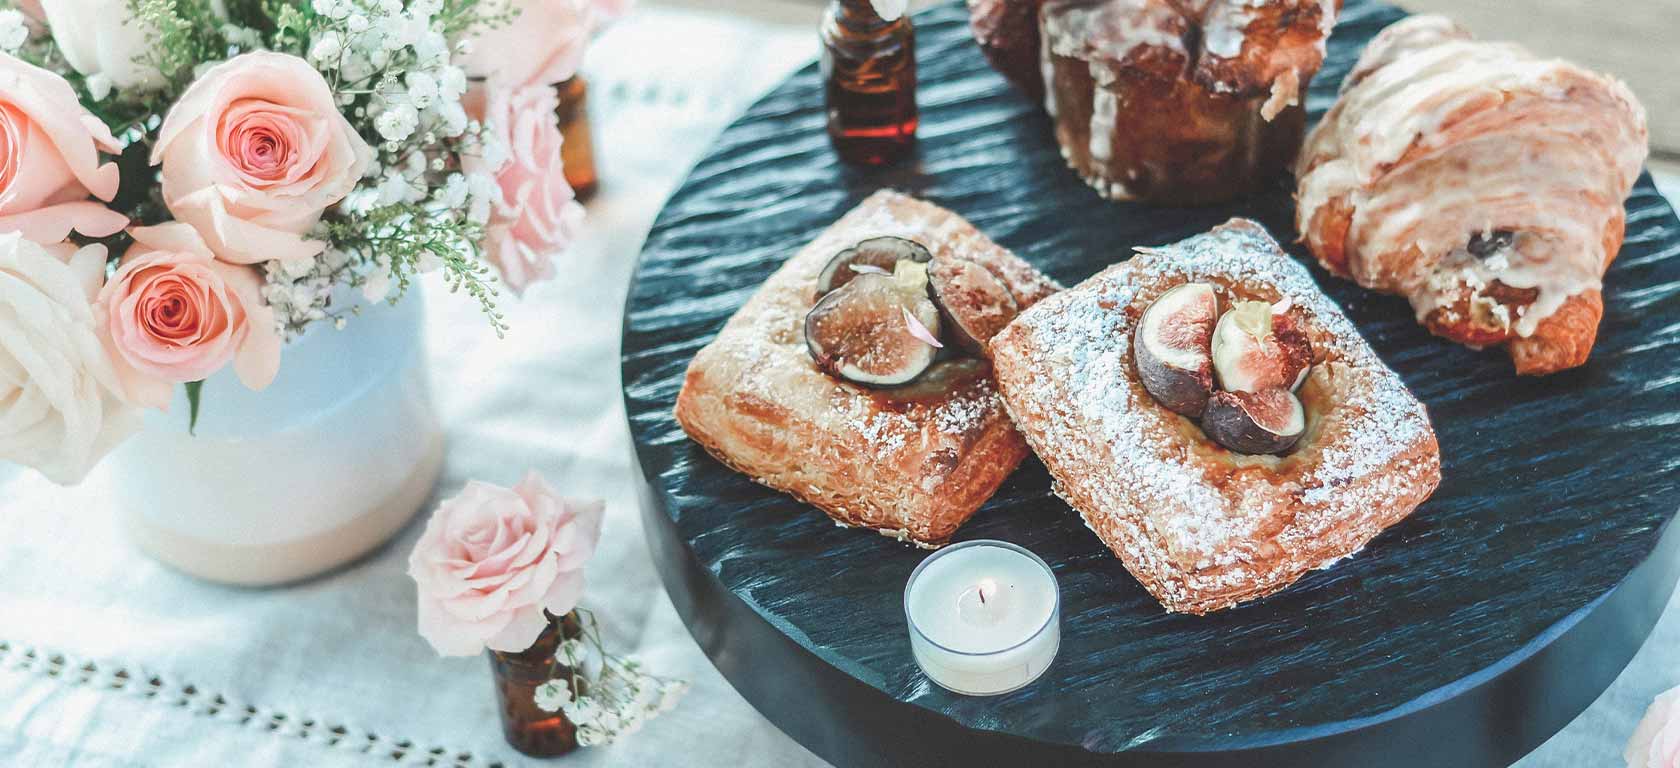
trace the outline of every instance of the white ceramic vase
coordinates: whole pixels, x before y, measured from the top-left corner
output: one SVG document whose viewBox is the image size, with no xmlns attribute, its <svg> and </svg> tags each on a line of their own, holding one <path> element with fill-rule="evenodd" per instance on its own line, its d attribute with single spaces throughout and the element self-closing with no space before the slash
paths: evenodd
<svg viewBox="0 0 1680 768">
<path fill-rule="evenodd" d="M 168 413 L 148 412 L 144 428 L 105 460 L 126 531 L 137 546 L 166 565 L 207 580 L 234 585 L 267 586 L 308 578 L 355 560 L 393 537 L 429 497 L 442 465 L 443 439 L 432 407 L 424 362 L 422 301 L 416 290 L 395 305 L 367 307 L 340 332 L 324 322 L 285 346 L 278 378 L 263 392 L 248 391 L 228 368 L 204 382 L 197 428 L 189 435 L 187 399 L 179 390 Z"/>
</svg>

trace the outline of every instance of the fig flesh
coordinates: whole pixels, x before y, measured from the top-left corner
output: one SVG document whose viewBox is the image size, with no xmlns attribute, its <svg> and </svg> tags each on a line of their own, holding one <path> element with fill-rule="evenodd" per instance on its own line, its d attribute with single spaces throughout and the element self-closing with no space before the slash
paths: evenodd
<svg viewBox="0 0 1680 768">
<path fill-rule="evenodd" d="M 1203 431 L 1210 439 L 1229 450 L 1246 454 L 1286 454 L 1298 444 L 1306 429 L 1305 409 L 1299 399 L 1290 391 L 1283 389 L 1269 389 L 1257 392 L 1219 391 L 1209 399 L 1202 421 Z"/>
<path fill-rule="evenodd" d="M 905 260 L 926 264 L 932 260 L 931 254 L 925 246 L 912 240 L 891 236 L 883 236 L 866 239 L 836 254 L 825 266 L 818 277 L 817 294 L 819 298 L 846 284 L 861 274 L 893 274 L 898 261 Z"/>
<path fill-rule="evenodd" d="M 1228 391 L 1255 392 L 1271 389 L 1295 390 L 1303 382 L 1312 361 L 1312 345 L 1303 329 L 1287 312 L 1277 312 L 1274 305 L 1261 301 L 1238 301 L 1220 318 L 1212 336 L 1212 362 L 1221 388 Z"/>
<path fill-rule="evenodd" d="M 1188 283 L 1173 288 L 1160 296 L 1145 310 L 1134 332 L 1133 355 L 1140 381 L 1151 396 L 1168 409 L 1191 418 L 1201 417 L 1213 389 L 1213 359 L 1210 349 L 1210 340 L 1214 332 L 1218 302 L 1213 286 L 1205 283 Z"/>
<path fill-rule="evenodd" d="M 939 334 L 940 322 L 938 310 L 928 296 L 926 268 L 921 262 L 901 261 L 892 276 L 864 271 L 823 297 L 805 317 L 805 338 L 808 351 L 820 370 L 845 380 L 871 387 L 896 387 L 913 381 L 933 364 L 939 349 L 916 337 L 910 322 L 920 323 L 933 338 Z"/>
<path fill-rule="evenodd" d="M 949 338 L 964 349 L 983 355 L 988 354 L 990 340 L 1016 317 L 1019 311 L 1017 302 L 1006 286 L 988 270 L 976 263 L 960 259 L 940 258 L 933 260 L 928 270 L 933 301 L 938 308 Z"/>
</svg>

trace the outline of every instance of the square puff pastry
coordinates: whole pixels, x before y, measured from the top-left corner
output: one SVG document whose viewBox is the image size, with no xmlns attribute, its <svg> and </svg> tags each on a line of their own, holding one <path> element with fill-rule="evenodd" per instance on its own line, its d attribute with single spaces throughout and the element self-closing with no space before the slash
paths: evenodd
<svg viewBox="0 0 1680 768">
<path fill-rule="evenodd" d="M 986 268 L 1006 285 L 1023 309 L 1059 289 L 1057 285 L 950 211 L 885 189 L 870 196 L 786 262 L 692 360 L 674 413 L 688 435 L 722 462 L 769 487 L 784 491 L 827 512 L 838 525 L 866 527 L 925 547 L 942 545 L 991 495 L 1027 454 L 1026 446 L 1010 422 L 984 360 L 945 366 L 948 378 L 936 368 L 902 392 L 869 389 L 831 377 L 816 368 L 803 340 L 804 318 L 814 304 L 818 275 L 833 255 L 867 238 L 891 235 L 919 241 L 937 257 L 966 259 Z"/>
<path fill-rule="evenodd" d="M 1168 611 L 1203 614 L 1280 591 L 1304 574 L 1356 552 L 1384 528 L 1401 520 L 1434 491 L 1441 477 L 1438 445 L 1424 408 L 1374 353 L 1336 305 L 1320 292 L 1305 268 L 1286 255 L 1259 224 L 1238 219 L 1169 247 L 1150 248 L 1025 312 L 993 340 L 996 379 L 1015 422 L 1055 479 L 1055 489 Z M 1131 349 L 1135 325 L 1151 303 L 1170 288 L 1192 281 L 1212 283 L 1224 308 L 1233 298 L 1292 302 L 1289 312 L 1306 327 L 1315 350 L 1312 370 L 1298 393 L 1307 411 L 1307 430 L 1295 452 L 1282 457 L 1235 454 L 1208 440 L 1197 424 L 1162 407 L 1146 392 L 1137 376 Z"/>
</svg>

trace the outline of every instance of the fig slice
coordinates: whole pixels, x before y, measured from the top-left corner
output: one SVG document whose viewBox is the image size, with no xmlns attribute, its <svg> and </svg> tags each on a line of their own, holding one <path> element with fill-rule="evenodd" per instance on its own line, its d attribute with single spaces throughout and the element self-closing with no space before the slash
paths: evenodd
<svg viewBox="0 0 1680 768">
<path fill-rule="evenodd" d="M 893 236 L 882 236 L 863 240 L 855 245 L 836 254 L 825 266 L 818 276 L 817 294 L 819 298 L 844 285 L 859 275 L 867 273 L 892 274 L 898 261 L 905 260 L 926 264 L 932 260 L 931 254 L 926 247 L 915 241 Z"/>
<path fill-rule="evenodd" d="M 939 312 L 928 296 L 925 264 L 907 261 L 901 263 L 892 275 L 863 272 L 822 298 L 805 317 L 806 347 L 819 369 L 845 380 L 872 387 L 896 387 L 913 381 L 933 364 L 939 349 L 915 337 L 909 324 L 912 317 L 937 338 L 940 327 Z"/>
<path fill-rule="evenodd" d="M 1217 315 L 1217 296 L 1212 285 L 1205 283 L 1188 283 L 1173 288 L 1160 296 L 1145 310 L 1134 332 L 1133 355 L 1139 378 L 1151 396 L 1168 409 L 1191 418 L 1200 417 L 1213 390 L 1213 362 L 1209 347 Z"/>
<path fill-rule="evenodd" d="M 1221 388 L 1228 391 L 1255 392 L 1271 389 L 1295 390 L 1304 380 L 1312 361 L 1312 346 L 1304 330 L 1292 316 L 1263 301 L 1238 301 L 1220 318 L 1212 339 L 1212 361 Z M 1288 309 L 1286 300 L 1277 305 Z"/>
<path fill-rule="evenodd" d="M 1295 447 L 1305 432 L 1306 422 L 1304 407 L 1298 398 L 1288 390 L 1279 388 L 1253 392 L 1220 391 L 1211 396 L 1202 419 L 1202 427 L 1205 434 L 1220 445 L 1235 452 L 1249 454 L 1285 454 Z"/>
<path fill-rule="evenodd" d="M 933 261 L 928 269 L 933 301 L 939 310 L 949 338 L 963 348 L 981 355 L 989 354 L 989 341 L 1016 317 L 1019 311 L 1018 305 L 1010 291 L 993 273 L 976 263 L 955 258 L 938 258 Z"/>
</svg>

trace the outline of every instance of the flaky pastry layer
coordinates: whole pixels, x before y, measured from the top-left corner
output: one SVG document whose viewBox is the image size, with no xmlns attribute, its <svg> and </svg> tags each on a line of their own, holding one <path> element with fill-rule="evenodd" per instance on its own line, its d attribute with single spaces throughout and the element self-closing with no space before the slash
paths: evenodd
<svg viewBox="0 0 1680 768">
<path fill-rule="evenodd" d="M 1054 283 L 949 210 L 889 190 L 873 194 L 787 261 L 692 360 L 676 405 L 676 417 L 688 434 L 722 462 L 766 485 L 791 494 L 825 511 L 840 525 L 865 527 L 925 546 L 941 545 L 986 501 L 1026 455 L 1026 446 L 1008 419 L 986 364 L 978 365 L 937 394 L 909 399 L 842 381 L 817 370 L 804 344 L 803 319 L 814 304 L 817 276 L 832 256 L 866 238 L 890 235 L 921 241 L 937 256 L 961 258 L 984 266 L 1009 288 L 1020 307 L 1028 307 L 1058 289 Z"/>
</svg>

